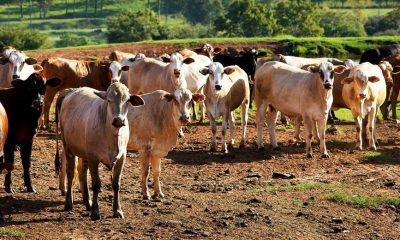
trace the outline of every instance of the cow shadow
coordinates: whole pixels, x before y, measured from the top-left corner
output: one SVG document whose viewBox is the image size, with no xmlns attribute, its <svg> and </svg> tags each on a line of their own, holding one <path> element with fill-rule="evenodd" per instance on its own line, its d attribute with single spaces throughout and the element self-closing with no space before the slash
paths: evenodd
<svg viewBox="0 0 400 240">
<path fill-rule="evenodd" d="M 394 148 L 388 149 L 380 149 L 376 151 L 367 152 L 360 160 L 361 163 L 364 164 L 386 165 L 400 165 L 400 150 L 399 146 Z"/>
</svg>

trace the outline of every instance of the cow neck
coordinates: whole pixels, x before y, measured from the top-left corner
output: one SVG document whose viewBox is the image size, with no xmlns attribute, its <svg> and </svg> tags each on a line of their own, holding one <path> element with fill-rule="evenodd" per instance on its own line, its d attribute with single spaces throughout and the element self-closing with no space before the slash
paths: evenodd
<svg viewBox="0 0 400 240">
<path fill-rule="evenodd" d="M 323 83 L 323 78 L 322 80 L 319 73 L 314 73 L 315 78 L 314 83 L 315 81 L 316 87 L 313 89 L 317 89 L 319 101 L 323 106 L 326 110 L 328 106 L 327 105 L 329 98 L 332 97 L 332 89 L 327 90 L 327 89 L 324 88 Z M 333 84 L 332 85 L 333 87 Z"/>
</svg>

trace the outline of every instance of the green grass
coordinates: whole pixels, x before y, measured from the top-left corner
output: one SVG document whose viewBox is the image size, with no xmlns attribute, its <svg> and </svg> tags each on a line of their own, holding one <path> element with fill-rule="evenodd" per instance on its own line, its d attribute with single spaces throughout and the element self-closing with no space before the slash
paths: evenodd
<svg viewBox="0 0 400 240">
<path fill-rule="evenodd" d="M 386 153 L 381 152 L 369 151 L 364 154 L 364 160 L 367 162 L 376 162 L 385 163 L 389 163 L 397 161 L 400 162 L 400 156 L 396 156 Z"/>
<path fill-rule="evenodd" d="M 400 198 L 395 198 L 383 196 L 373 196 L 353 195 L 342 192 L 335 192 L 327 195 L 325 198 L 329 200 L 337 202 L 344 203 L 351 205 L 363 207 L 368 207 L 370 206 L 375 207 L 381 205 L 392 205 L 396 207 L 400 207 Z"/>
<path fill-rule="evenodd" d="M 6 235 L 12 237 L 25 237 L 25 233 L 23 231 L 15 229 L 5 228 L 0 228 L 0 235 Z"/>
<path fill-rule="evenodd" d="M 389 12 L 393 10 L 392 8 L 371 8 L 367 9 L 364 9 L 364 11 L 368 17 L 379 16 L 383 16 L 387 14 Z M 347 12 L 351 13 L 353 12 L 352 9 L 337 9 L 334 11 L 343 12 Z"/>
<path fill-rule="evenodd" d="M 260 192 L 284 192 L 301 191 L 318 190 L 322 190 L 339 189 L 347 187 L 347 185 L 339 183 L 333 183 L 311 182 L 305 182 L 307 183 L 302 183 L 293 185 L 287 184 L 285 185 L 267 186 L 259 188 L 251 189 L 250 191 L 255 193 Z"/>
</svg>

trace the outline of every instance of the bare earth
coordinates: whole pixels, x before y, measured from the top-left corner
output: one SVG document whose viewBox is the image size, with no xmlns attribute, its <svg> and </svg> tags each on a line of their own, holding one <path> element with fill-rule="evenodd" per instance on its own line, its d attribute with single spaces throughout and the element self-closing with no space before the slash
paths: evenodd
<svg viewBox="0 0 400 240">
<path fill-rule="evenodd" d="M 54 128 L 49 132 L 39 132 L 35 140 L 32 157 L 32 180 L 38 194 L 26 193 L 22 181 L 22 165 L 17 152 L 13 180 L 17 193 L 13 195 L 5 193 L 4 187 L 0 186 L 0 206 L 4 215 L 4 223 L 0 226 L 0 239 L 19 238 L 1 233 L 5 228 L 21 231 L 26 239 L 82 239 L 400 239 L 400 208 L 384 205 L 360 207 L 328 200 L 327 194 L 335 192 L 373 196 L 400 197 L 400 127 L 393 122 L 384 122 L 377 125 L 380 145 L 378 152 L 385 153 L 390 158 L 366 157 L 366 151 L 353 151 L 355 136 L 355 127 L 350 123 L 339 124 L 337 133 L 327 135 L 327 146 L 331 156 L 330 160 L 321 160 L 318 145 L 312 146 L 315 154 L 313 161 L 305 159 L 305 143 L 292 143 L 293 129 L 282 129 L 276 133 L 282 150 L 274 153 L 268 145 L 269 137 L 265 128 L 266 151 L 258 152 L 256 146 L 256 132 L 254 116 L 250 116 L 248 145 L 243 149 L 236 148 L 228 154 L 210 153 L 211 131 L 207 124 L 192 124 L 187 126 L 185 138 L 179 139 L 177 147 L 163 160 L 161 177 L 166 198 L 161 201 L 145 201 L 141 199 L 138 157 L 134 154 L 127 158 L 122 180 L 121 200 L 125 219 L 112 219 L 112 208 L 111 173 L 102 167 L 101 171 L 103 186 L 100 195 L 100 209 L 103 218 L 99 221 L 91 221 L 89 215 L 82 203 L 80 194 L 75 187 L 75 207 L 73 212 L 64 212 L 64 198 L 60 194 L 54 172 L 55 137 Z M 271 191 L 254 192 L 268 186 L 291 185 L 310 182 L 331 183 L 334 188 L 318 188 L 309 190 Z M 294 179 L 272 179 L 272 172 L 293 173 Z M 236 140 L 239 141 L 240 117 L 237 121 Z"/>
</svg>

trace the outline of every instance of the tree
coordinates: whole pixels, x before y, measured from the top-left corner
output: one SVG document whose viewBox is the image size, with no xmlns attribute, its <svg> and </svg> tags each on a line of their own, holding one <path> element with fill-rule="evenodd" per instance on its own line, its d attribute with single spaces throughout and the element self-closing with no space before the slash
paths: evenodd
<svg viewBox="0 0 400 240">
<path fill-rule="evenodd" d="M 222 6 L 222 2 L 219 0 L 192 0 L 190 1 L 186 1 L 183 9 L 182 13 L 187 20 L 191 23 L 194 24 L 198 23 L 205 24 L 209 23 L 213 17 L 214 16 L 221 14 L 223 8 Z"/>
<path fill-rule="evenodd" d="M 225 32 L 225 35 L 230 36 L 242 36 L 246 37 L 261 36 L 268 36 L 275 35 L 278 31 L 278 27 L 276 23 L 276 20 L 272 12 L 266 9 L 265 5 L 258 3 L 254 0 L 236 0 L 229 5 L 227 12 L 225 16 L 221 15 L 217 18 L 216 18 L 214 22 L 216 30 Z"/>
<path fill-rule="evenodd" d="M 37 30 L 29 30 L 24 28 L 16 27 L 4 27 L 0 29 L 0 46 L 1 50 L 4 46 L 12 46 L 18 49 L 25 50 L 37 49 L 44 44 L 47 39 L 47 35 L 42 33 Z"/>
<path fill-rule="evenodd" d="M 276 15 L 279 26 L 280 24 L 284 29 L 284 33 L 289 34 L 295 36 L 322 36 L 324 31 L 319 25 L 321 18 L 321 12 L 316 5 L 305 0 L 298 0 L 297 2 L 285 0 L 278 3 L 275 8 Z"/>
<path fill-rule="evenodd" d="M 108 34 L 107 33 L 108 42 L 128 42 L 146 40 L 165 38 L 162 34 L 162 28 L 160 24 L 160 21 L 157 15 L 154 11 L 147 9 L 135 12 L 133 11 L 127 11 L 115 16 L 107 18 L 107 22 Z"/>
<path fill-rule="evenodd" d="M 357 17 L 351 14 L 335 11 L 329 11 L 322 15 L 320 26 L 324 28 L 324 36 L 331 37 L 351 37 L 366 36 L 366 32 L 365 32 L 363 24 L 359 21 L 358 21 Z"/>
</svg>

